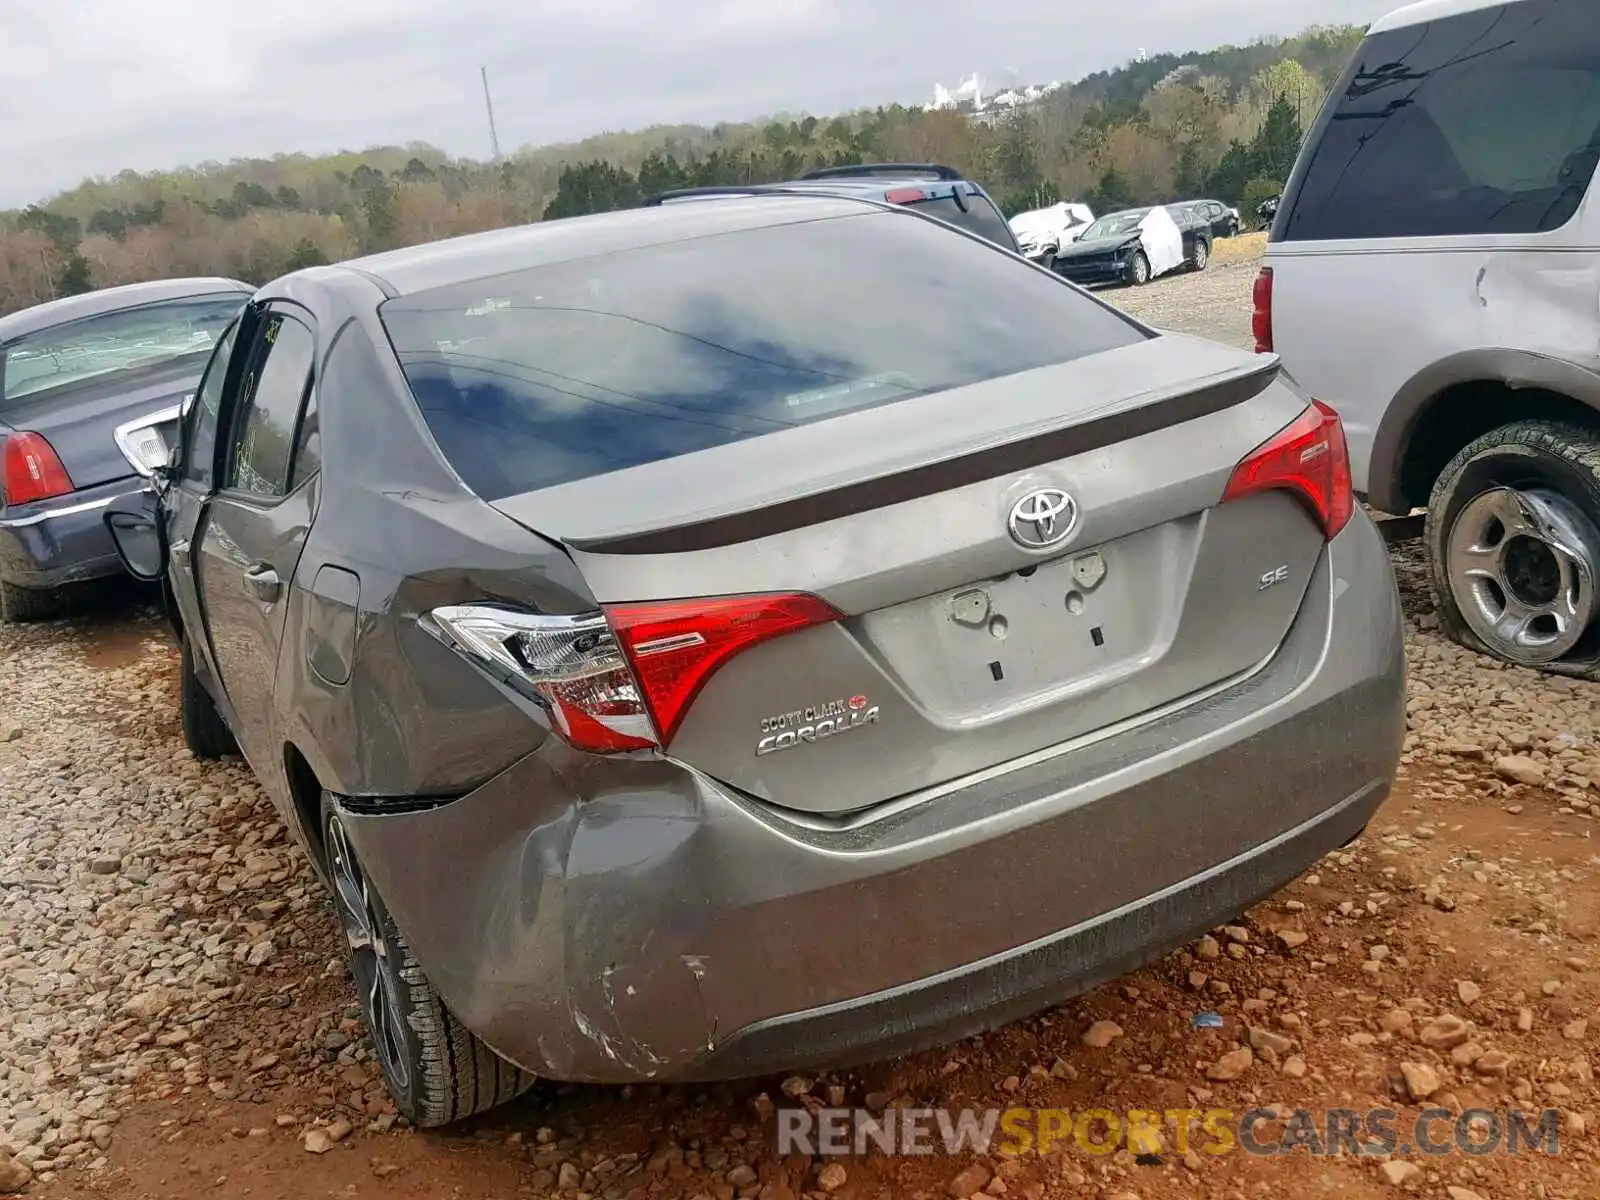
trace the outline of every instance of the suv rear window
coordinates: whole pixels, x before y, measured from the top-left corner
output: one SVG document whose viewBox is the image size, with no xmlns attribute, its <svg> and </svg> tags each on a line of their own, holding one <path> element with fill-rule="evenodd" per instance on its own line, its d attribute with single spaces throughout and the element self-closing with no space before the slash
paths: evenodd
<svg viewBox="0 0 1600 1200">
<path fill-rule="evenodd" d="M 1600 160 L 1600 27 L 1592 0 L 1523 0 L 1377 34 L 1363 43 L 1322 120 L 1320 141 L 1306 165 L 1281 236 L 1286 240 L 1345 239 L 1545 232 L 1565 225 L 1582 202 Z"/>
<path fill-rule="evenodd" d="M 521 271 L 387 301 L 380 312 L 414 395 L 439 446 L 470 488 L 489 500 L 678 456 L 844 414 L 1066 361 L 1141 341 L 1147 334 L 1121 315 L 1062 281 L 982 244 L 891 212 L 866 213 L 721 234 Z"/>
<path fill-rule="evenodd" d="M 1016 251 L 1016 241 L 1009 227 L 996 207 L 982 195 L 963 194 L 962 199 L 966 205 L 965 211 L 956 202 L 952 195 L 947 194 L 936 198 L 916 202 L 905 206 L 965 229 L 1008 250 Z"/>
</svg>

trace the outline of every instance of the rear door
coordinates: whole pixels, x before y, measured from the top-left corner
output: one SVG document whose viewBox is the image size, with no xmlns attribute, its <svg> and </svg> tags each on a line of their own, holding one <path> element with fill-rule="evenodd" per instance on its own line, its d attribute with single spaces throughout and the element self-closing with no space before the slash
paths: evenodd
<svg viewBox="0 0 1600 1200">
<path fill-rule="evenodd" d="M 216 492 L 209 503 L 195 549 L 197 579 L 217 669 L 238 720 L 233 731 L 254 765 L 270 761 L 276 731 L 272 713 L 277 661 L 289 587 L 315 510 L 317 459 L 314 371 L 316 336 L 310 315 L 297 307 L 274 302 L 255 327 L 236 402 L 224 412 Z"/>
<path fill-rule="evenodd" d="M 170 551 L 169 576 L 179 619 L 197 676 L 204 681 L 231 725 L 235 724 L 232 704 L 219 684 L 203 609 L 200 605 L 194 543 L 218 477 L 218 431 L 226 397 L 236 390 L 252 345 L 253 328 L 259 313 L 247 309 L 223 332 L 200 382 L 181 417 L 176 478 L 163 491 L 161 501 Z"/>
<path fill-rule="evenodd" d="M 516 521 L 564 543 L 603 605 L 797 591 L 819 596 L 846 616 L 745 650 L 710 676 L 666 749 L 671 755 L 755 797 L 809 812 L 842 813 L 950 781 L 1192 698 L 1257 668 L 1284 638 L 1325 543 L 1320 526 L 1285 492 L 1217 505 L 1235 465 L 1306 407 L 1259 357 L 1196 340 L 1151 336 L 1099 301 L 1016 260 L 896 214 L 873 210 L 611 255 L 387 302 L 382 314 L 434 437 L 470 487 Z"/>
</svg>

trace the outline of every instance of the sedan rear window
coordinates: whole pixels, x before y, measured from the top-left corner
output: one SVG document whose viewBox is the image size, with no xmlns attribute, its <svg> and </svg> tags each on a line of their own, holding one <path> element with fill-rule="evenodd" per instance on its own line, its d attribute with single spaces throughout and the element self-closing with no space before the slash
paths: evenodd
<svg viewBox="0 0 1600 1200">
<path fill-rule="evenodd" d="M 1137 325 L 1055 277 L 980 242 L 943 233 L 936 224 L 882 211 L 722 234 L 522 271 L 391 300 L 380 311 L 413 393 L 438 444 L 467 485 L 488 501 L 690 453 L 808 423 L 1098 353 L 1147 337 Z"/>
<path fill-rule="evenodd" d="M 219 336 L 243 307 L 247 296 L 236 291 L 157 303 L 105 313 L 27 335 L 6 346 L 0 364 L 0 412 L 58 389 L 69 388 L 111 374 L 162 366 L 186 358 L 199 369 L 204 366 Z"/>
</svg>

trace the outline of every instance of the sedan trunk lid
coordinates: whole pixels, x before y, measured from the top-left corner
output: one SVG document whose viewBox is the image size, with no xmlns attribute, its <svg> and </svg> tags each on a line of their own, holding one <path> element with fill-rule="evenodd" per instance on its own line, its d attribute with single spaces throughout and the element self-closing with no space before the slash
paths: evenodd
<svg viewBox="0 0 1600 1200">
<path fill-rule="evenodd" d="M 818 815 L 847 813 L 1102 731 L 1237 678 L 1268 658 L 1288 631 L 1324 541 L 1302 505 L 1281 491 L 1218 506 L 1235 464 L 1304 409 L 1305 400 L 1276 380 L 1276 363 L 1187 338 L 1164 337 L 1083 359 L 497 501 L 500 512 L 567 546 L 601 604 L 759 593 L 810 592 L 846 616 L 759 645 L 731 659 L 703 686 L 666 750 L 676 758 L 756 798 Z M 1068 496 L 1076 514 L 1070 535 L 1057 545 L 1026 546 L 1012 533 L 1012 512 L 1031 496 Z"/>
</svg>

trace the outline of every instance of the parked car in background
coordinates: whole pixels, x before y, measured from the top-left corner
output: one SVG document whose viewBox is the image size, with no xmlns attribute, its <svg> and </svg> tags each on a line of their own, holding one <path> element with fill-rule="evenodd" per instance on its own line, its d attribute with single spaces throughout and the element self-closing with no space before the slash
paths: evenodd
<svg viewBox="0 0 1600 1200">
<path fill-rule="evenodd" d="M 1209 227 L 1213 240 L 1237 236 L 1241 229 L 1241 219 L 1238 210 L 1217 200 L 1204 199 L 1184 203 L 1183 207 L 1190 209 L 1195 218 Z"/>
<path fill-rule="evenodd" d="M 1060 202 L 1045 208 L 1023 212 L 1012 217 L 1009 223 L 1024 256 L 1048 268 L 1052 265 L 1060 247 L 1074 243 L 1096 219 L 1089 206 L 1071 202 Z"/>
<path fill-rule="evenodd" d="M 1600 679 L 1600 281 L 1600 191 L 1594 183 L 1600 152 L 1600 23 L 1588 0 L 1525 0 L 1491 3 L 1437 2 L 1399 10 L 1373 24 L 1312 130 L 1284 194 L 1256 291 L 1257 346 L 1280 356 L 1298 382 L 1340 411 L 1349 429 L 1355 485 L 1378 510 L 1402 514 L 1426 506 L 1425 542 L 1441 625 L 1456 640 L 1507 662 Z"/>
<path fill-rule="evenodd" d="M 187 416 L 176 466 L 106 516 L 135 575 L 166 579 L 182 661 L 185 736 L 202 757 L 239 747 L 328 883 L 379 1065 L 400 1113 L 436 1126 L 508 1101 L 536 1077 L 603 1082 L 737 1079 L 911 1052 L 1042 1010 L 1230 919 L 1360 832 L 1391 786 L 1405 731 L 1402 617 L 1386 546 L 1350 495 L 1339 421 L 1253 353 L 1151 329 L 978 236 L 881 199 L 765 191 L 540 223 L 298 272 L 264 287 L 221 341 Z M 995 888 L 996 875 L 1047 879 L 1071 863 L 1070 887 Z"/>
<path fill-rule="evenodd" d="M 0 318 L 0 619 L 19 621 L 49 616 L 64 586 L 120 573 L 121 567 L 102 518 L 110 501 L 138 488 L 151 471 L 166 462 L 183 398 L 193 391 L 218 336 L 254 289 L 230 279 L 196 278 L 128 285 L 46 303 Z"/>
<path fill-rule="evenodd" d="M 1209 223 L 1184 205 L 1172 205 L 1132 209 L 1102 216 L 1084 230 L 1075 242 L 1057 252 L 1052 269 L 1074 283 L 1086 286 L 1121 283 L 1140 287 L 1158 276 L 1180 269 L 1204 270 L 1209 260 L 1213 237 Z M 1152 223 L 1163 237 L 1160 245 L 1150 243 Z"/>
<path fill-rule="evenodd" d="M 1270 230 L 1275 219 L 1279 206 L 1281 197 L 1273 196 L 1261 201 L 1256 210 L 1259 230 Z"/>
<path fill-rule="evenodd" d="M 805 174 L 796 180 L 763 185 L 698 187 L 673 190 L 646 198 L 646 207 L 674 201 L 749 195 L 763 190 L 801 191 L 862 197 L 906 207 L 964 229 L 1013 252 L 1022 253 L 1020 243 L 993 200 L 980 185 L 964 178 L 955 168 L 936 164 L 898 164 L 870 163 L 820 169 Z"/>
</svg>

